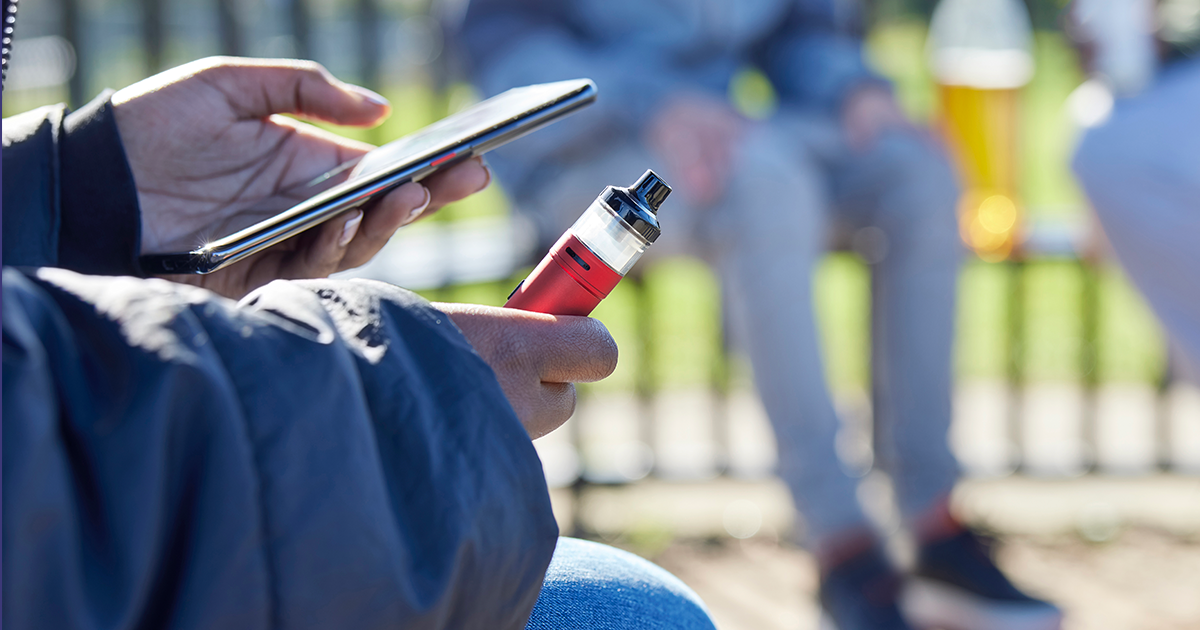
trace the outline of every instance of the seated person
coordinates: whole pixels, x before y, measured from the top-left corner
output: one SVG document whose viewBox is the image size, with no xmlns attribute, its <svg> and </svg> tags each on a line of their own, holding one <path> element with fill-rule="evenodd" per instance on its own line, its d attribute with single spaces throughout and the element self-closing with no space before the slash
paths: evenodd
<svg viewBox="0 0 1200 630">
<path fill-rule="evenodd" d="M 3 625 L 11 629 L 88 627 L 373 628 L 713 628 L 702 603 L 685 585 L 643 559 L 594 543 L 559 538 L 538 456 L 530 441 L 564 422 L 574 408 L 573 382 L 603 379 L 616 365 L 616 346 L 596 320 L 456 304 L 431 305 L 401 289 L 377 282 L 273 279 L 317 277 L 367 261 L 399 226 L 486 186 L 490 175 L 480 161 L 468 161 L 422 183 L 399 187 L 365 212 L 357 210 L 212 276 L 187 278 L 203 288 L 138 277 L 137 256 L 217 233 L 240 212 L 371 148 L 278 114 L 352 125 L 374 125 L 390 111 L 378 95 L 340 82 L 311 62 L 216 59 L 190 63 L 96 100 L 76 112 L 49 106 L 4 120 Z"/>
<path fill-rule="evenodd" d="M 1200 271 L 1200 249 L 1195 245 L 1200 236 L 1200 114 L 1200 57 L 1194 52 L 1200 44 L 1200 30 L 1194 31 L 1191 45 L 1173 46 L 1161 41 L 1157 45 L 1167 51 L 1163 67 L 1137 96 L 1116 99 L 1106 120 L 1087 130 L 1076 151 L 1073 167 L 1117 257 L 1181 351 L 1185 371 L 1193 380 L 1200 375 L 1200 296 L 1194 278 Z M 1104 41 L 1092 42 L 1092 55 Z"/>
<path fill-rule="evenodd" d="M 910 615 L 918 625 L 947 624 L 964 606 L 999 629 L 1055 628 L 1061 615 L 1054 607 L 1019 593 L 991 562 L 980 540 L 950 515 L 947 499 L 959 472 L 946 440 L 951 418 L 951 356 L 956 278 L 960 256 L 954 176 L 936 142 L 906 122 L 886 82 L 866 69 L 850 3 L 827 0 L 473 0 L 457 33 L 475 82 L 487 96 L 516 85 L 589 76 L 601 89 L 597 104 L 571 121 L 496 152 L 493 164 L 519 210 L 533 217 L 546 241 L 557 237 L 598 192 L 597 182 L 631 181 L 649 164 L 677 189 L 663 233 L 650 255 L 692 253 L 711 263 L 722 285 L 734 330 L 744 341 L 778 446 L 779 470 L 804 521 L 806 544 L 821 565 L 821 608 L 842 630 L 907 627 L 897 603 L 901 581 L 857 500 L 857 479 L 846 473 L 835 449 L 839 422 L 826 386 L 812 298 L 812 277 L 833 226 L 866 229 L 872 276 L 873 376 L 880 465 L 891 475 L 900 509 L 920 548 L 915 584 L 926 587 Z M 736 71 L 752 65 L 767 76 L 778 94 L 779 109 L 762 120 L 749 120 L 731 108 L 727 94 Z"/>
</svg>

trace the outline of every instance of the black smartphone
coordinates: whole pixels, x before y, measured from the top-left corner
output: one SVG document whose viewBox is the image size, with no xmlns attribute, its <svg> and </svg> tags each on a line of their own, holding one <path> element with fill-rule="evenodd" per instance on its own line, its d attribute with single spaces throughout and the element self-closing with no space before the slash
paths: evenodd
<svg viewBox="0 0 1200 630">
<path fill-rule="evenodd" d="M 598 90 L 589 79 L 578 79 L 512 89 L 439 121 L 414 133 L 384 145 L 307 183 L 298 194 L 287 193 L 305 200 L 277 214 L 227 236 L 206 243 L 188 252 L 142 255 L 140 261 L 143 271 L 149 274 L 205 274 L 214 272 L 305 231 L 347 211 L 360 206 L 407 182 L 418 181 L 440 169 L 481 154 L 538 129 L 593 102 Z"/>
</svg>

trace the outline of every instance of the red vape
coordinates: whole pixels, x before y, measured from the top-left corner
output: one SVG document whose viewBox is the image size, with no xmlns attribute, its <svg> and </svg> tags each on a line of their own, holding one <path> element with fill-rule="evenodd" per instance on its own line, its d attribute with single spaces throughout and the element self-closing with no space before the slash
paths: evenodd
<svg viewBox="0 0 1200 630">
<path fill-rule="evenodd" d="M 658 208 L 671 192 L 671 188 L 649 169 L 629 188 L 608 186 L 567 232 L 558 241 L 533 271 L 509 296 L 506 307 L 557 315 L 588 315 L 611 291 L 661 233 L 657 217 Z"/>
</svg>

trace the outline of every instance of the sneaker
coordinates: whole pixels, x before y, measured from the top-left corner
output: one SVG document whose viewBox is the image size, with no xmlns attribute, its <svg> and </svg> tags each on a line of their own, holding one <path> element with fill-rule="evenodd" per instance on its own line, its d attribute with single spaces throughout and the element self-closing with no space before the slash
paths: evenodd
<svg viewBox="0 0 1200 630">
<path fill-rule="evenodd" d="M 948 630 L 1060 630 L 1062 623 L 1062 612 L 1050 603 L 1030 597 L 1015 587 L 991 560 L 990 541 L 965 530 L 955 535 L 920 548 L 916 572 L 906 581 L 900 603 L 908 620 L 918 627 Z"/>
<path fill-rule="evenodd" d="M 912 630 L 901 614 L 897 602 L 901 584 L 901 576 L 894 570 L 879 545 L 873 545 L 869 549 L 842 562 L 832 569 L 822 578 L 819 595 L 822 612 L 821 630 Z"/>
</svg>

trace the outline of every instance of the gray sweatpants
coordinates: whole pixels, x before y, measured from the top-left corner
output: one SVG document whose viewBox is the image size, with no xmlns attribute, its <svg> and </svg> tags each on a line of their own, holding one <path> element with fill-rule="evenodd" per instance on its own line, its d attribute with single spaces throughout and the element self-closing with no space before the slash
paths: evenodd
<svg viewBox="0 0 1200 630">
<path fill-rule="evenodd" d="M 872 267 L 873 378 L 883 403 L 875 412 L 881 450 L 876 456 L 892 476 L 902 513 L 915 516 L 950 491 L 957 477 L 957 465 L 946 442 L 951 415 L 951 350 L 954 326 L 954 300 L 960 253 L 955 217 L 956 188 L 950 168 L 933 142 L 916 134 L 889 134 L 866 153 L 854 153 L 844 145 L 837 123 L 830 118 L 792 114 L 755 124 L 737 150 L 725 198 L 710 207 L 689 207 L 679 190 L 662 208 L 663 236 L 650 251 L 656 255 L 695 254 L 711 263 L 720 278 L 735 331 L 749 353 L 759 394 L 776 433 L 781 474 L 805 520 L 809 544 L 867 522 L 856 498 L 857 480 L 845 473 L 835 447 L 839 423 L 825 382 L 813 302 L 813 273 L 834 229 L 872 228 L 880 259 Z M 627 185 L 652 166 L 670 183 L 673 178 L 644 147 L 623 143 L 584 163 L 547 165 L 549 185 L 537 191 L 516 191 L 517 208 L 530 214 L 546 236 L 561 234 L 606 184 Z"/>
</svg>

